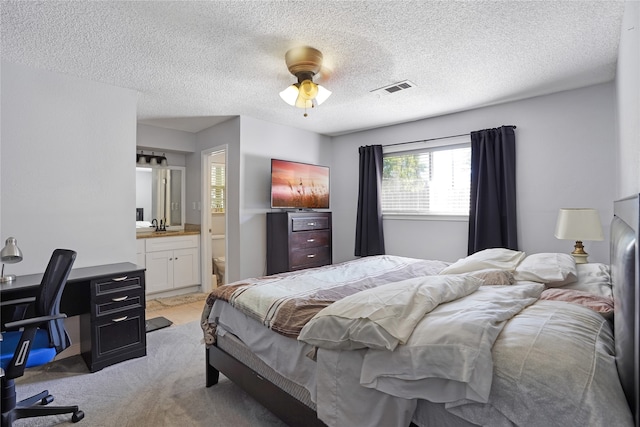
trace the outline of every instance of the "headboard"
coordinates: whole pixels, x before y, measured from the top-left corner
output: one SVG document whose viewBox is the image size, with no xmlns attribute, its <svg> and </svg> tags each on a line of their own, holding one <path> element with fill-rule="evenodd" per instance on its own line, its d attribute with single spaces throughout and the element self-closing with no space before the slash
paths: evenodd
<svg viewBox="0 0 640 427">
<path fill-rule="evenodd" d="M 614 217 L 611 224 L 611 275 L 614 297 L 615 308 L 614 321 L 614 331 L 616 347 L 616 360 L 619 376 L 628 402 L 634 417 L 635 427 L 640 427 L 640 326 L 640 296 L 638 275 L 640 274 L 638 243 L 639 244 L 638 234 L 640 230 L 640 201 L 638 195 L 614 202 Z"/>
</svg>

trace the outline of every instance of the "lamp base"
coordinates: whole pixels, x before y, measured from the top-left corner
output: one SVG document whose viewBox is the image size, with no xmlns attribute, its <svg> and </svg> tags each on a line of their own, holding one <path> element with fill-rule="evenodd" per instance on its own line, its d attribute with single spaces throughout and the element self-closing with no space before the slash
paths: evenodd
<svg viewBox="0 0 640 427">
<path fill-rule="evenodd" d="M 571 255 L 574 257 L 576 264 L 587 264 L 588 262 L 587 257 L 588 259 L 588 254 L 576 254 L 572 253 Z"/>
<path fill-rule="evenodd" d="M 588 255 L 589 254 L 584 251 L 584 247 L 582 243 L 582 241 L 576 241 L 576 243 L 574 247 L 574 251 L 570 254 L 575 258 L 576 264 L 584 264 L 588 263 Z"/>
<path fill-rule="evenodd" d="M 15 281 L 16 277 L 16 275 L 11 274 L 13 275 L 1 276 L 0 279 L 0 283 L 9 283 Z"/>
</svg>

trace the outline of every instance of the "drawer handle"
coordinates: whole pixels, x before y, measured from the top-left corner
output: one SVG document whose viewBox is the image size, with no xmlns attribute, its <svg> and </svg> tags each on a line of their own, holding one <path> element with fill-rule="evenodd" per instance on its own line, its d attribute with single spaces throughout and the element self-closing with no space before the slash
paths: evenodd
<svg viewBox="0 0 640 427">
<path fill-rule="evenodd" d="M 112 318 L 112 322 L 120 322 L 125 320 L 129 317 L 128 316 L 124 316 L 119 318 L 113 319 Z"/>
<path fill-rule="evenodd" d="M 310 243 L 315 241 L 315 239 L 307 239 L 307 242 L 311 242 Z"/>
<path fill-rule="evenodd" d="M 313 258 L 317 255 L 313 254 L 309 254 L 308 256 L 307 254 L 307 258 Z"/>
<path fill-rule="evenodd" d="M 317 224 L 314 222 L 310 222 L 306 224 L 309 226 L 314 226 Z"/>
<path fill-rule="evenodd" d="M 127 299 L 129 297 L 127 296 L 122 296 L 124 297 L 112 298 L 112 301 L 117 302 L 123 301 Z"/>
<path fill-rule="evenodd" d="M 124 277 L 114 278 L 111 280 L 115 281 L 122 281 L 127 279 L 129 277 L 127 276 L 122 276 Z"/>
</svg>

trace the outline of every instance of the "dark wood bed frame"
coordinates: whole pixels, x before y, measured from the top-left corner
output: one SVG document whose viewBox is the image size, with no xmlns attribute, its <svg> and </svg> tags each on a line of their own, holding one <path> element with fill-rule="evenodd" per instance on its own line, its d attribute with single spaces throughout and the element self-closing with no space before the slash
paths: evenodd
<svg viewBox="0 0 640 427">
<path fill-rule="evenodd" d="M 614 217 L 611 223 L 611 271 L 615 302 L 614 327 L 616 346 L 616 360 L 619 376 L 629 405 L 633 414 L 636 427 L 640 427 L 640 288 L 639 284 L 640 264 L 639 238 L 640 224 L 640 196 L 634 196 L 614 202 Z M 210 387 L 218 383 L 220 371 L 288 425 L 310 427 L 327 426 L 317 418 L 316 412 L 261 376 L 257 373 L 218 347 L 212 346 L 206 350 L 206 386 Z"/>
</svg>

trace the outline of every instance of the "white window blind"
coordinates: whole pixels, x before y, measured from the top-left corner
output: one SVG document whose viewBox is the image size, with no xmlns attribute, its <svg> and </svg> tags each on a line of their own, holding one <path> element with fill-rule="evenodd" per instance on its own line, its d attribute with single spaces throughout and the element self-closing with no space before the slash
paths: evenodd
<svg viewBox="0 0 640 427">
<path fill-rule="evenodd" d="M 225 169 L 224 165 L 211 165 L 211 183 L 210 187 L 211 191 L 211 212 L 225 212 Z"/>
<path fill-rule="evenodd" d="M 428 215 L 468 215 L 470 202 L 470 170 L 471 152 L 470 143 L 441 146 L 430 146 L 407 151 L 397 151 L 383 154 L 382 203 L 383 214 Z"/>
</svg>

